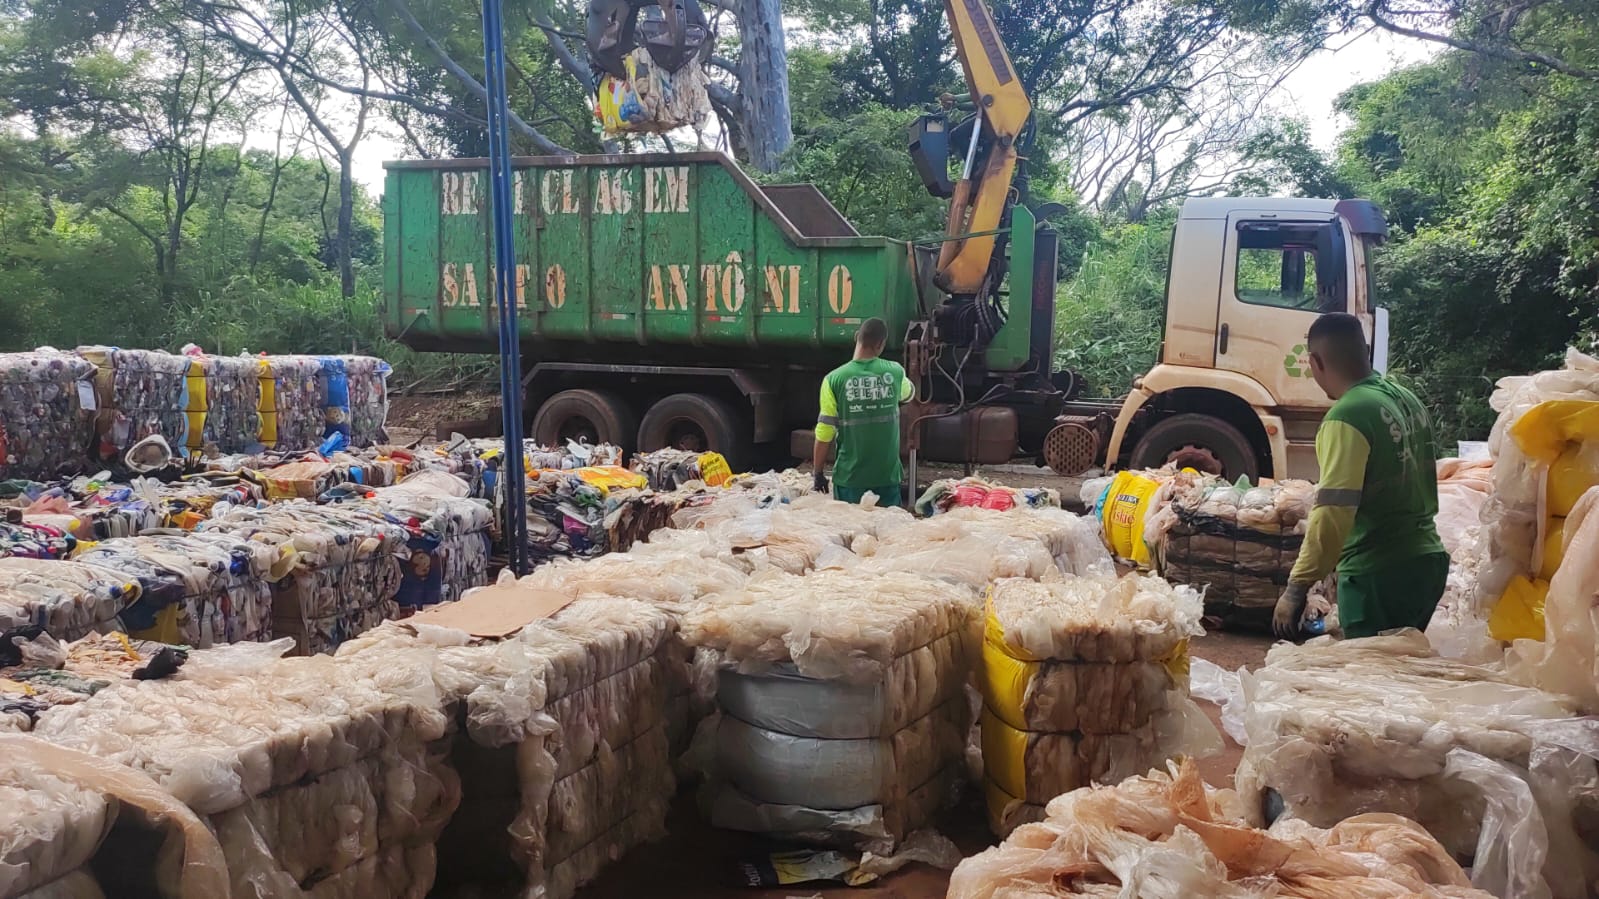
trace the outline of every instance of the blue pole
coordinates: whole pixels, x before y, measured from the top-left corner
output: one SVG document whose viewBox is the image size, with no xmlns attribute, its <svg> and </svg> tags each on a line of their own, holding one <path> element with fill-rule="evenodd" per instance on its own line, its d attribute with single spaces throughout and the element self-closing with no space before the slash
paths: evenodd
<svg viewBox="0 0 1599 899">
<path fill-rule="evenodd" d="M 487 91 L 487 129 L 490 169 L 490 199 L 495 257 L 494 276 L 495 302 L 499 320 L 500 379 L 505 450 L 502 474 L 506 512 L 505 531 L 508 542 L 508 564 L 515 575 L 527 574 L 526 496 L 522 431 L 521 372 L 514 246 L 511 160 L 509 150 L 507 98 L 501 0 L 481 0 L 484 35 L 485 84 Z"/>
</svg>

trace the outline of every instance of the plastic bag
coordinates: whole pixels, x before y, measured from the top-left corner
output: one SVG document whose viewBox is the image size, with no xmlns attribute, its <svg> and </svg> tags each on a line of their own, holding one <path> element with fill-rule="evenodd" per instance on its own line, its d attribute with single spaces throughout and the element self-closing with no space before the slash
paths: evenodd
<svg viewBox="0 0 1599 899">
<path fill-rule="evenodd" d="M 1462 749 L 1450 750 L 1446 760 L 1445 776 L 1466 782 L 1480 790 L 1486 802 L 1472 873 L 1472 885 L 1503 899 L 1548 899 L 1552 895 L 1541 874 L 1548 851 L 1548 837 L 1540 810 L 1525 779 L 1507 765 Z"/>
</svg>

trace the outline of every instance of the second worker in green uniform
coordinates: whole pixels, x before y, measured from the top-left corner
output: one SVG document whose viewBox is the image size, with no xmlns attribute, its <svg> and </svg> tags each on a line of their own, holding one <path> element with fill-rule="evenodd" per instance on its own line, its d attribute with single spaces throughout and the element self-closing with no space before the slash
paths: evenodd
<svg viewBox="0 0 1599 899">
<path fill-rule="evenodd" d="M 1426 410 L 1412 392 L 1373 371 L 1361 321 L 1345 313 L 1321 315 L 1310 329 L 1307 340 L 1312 376 L 1333 402 L 1315 438 L 1320 477 L 1305 537 L 1286 589 L 1275 607 L 1273 627 L 1277 635 L 1291 640 L 1297 635 L 1310 587 L 1336 569 L 1339 622 L 1346 637 L 1361 637 L 1403 627 L 1425 629 L 1442 595 L 1450 561 L 1438 537 L 1434 521 L 1437 509 L 1435 437 Z"/>
<path fill-rule="evenodd" d="M 857 334 L 854 358 L 827 375 L 821 383 L 813 460 L 813 480 L 817 492 L 827 492 L 825 465 L 830 444 L 838 443 L 833 472 L 833 496 L 843 501 L 857 503 L 869 492 L 876 494 L 881 506 L 894 506 L 902 503 L 899 405 L 910 400 L 914 391 L 900 364 L 880 358 L 887 341 L 887 326 L 882 319 L 872 318 L 863 323 Z"/>
</svg>

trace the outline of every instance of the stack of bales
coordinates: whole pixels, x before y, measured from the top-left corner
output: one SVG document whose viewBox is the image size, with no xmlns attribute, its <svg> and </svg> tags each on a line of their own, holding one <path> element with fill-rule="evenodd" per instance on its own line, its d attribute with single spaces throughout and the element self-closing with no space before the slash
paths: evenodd
<svg viewBox="0 0 1599 899">
<path fill-rule="evenodd" d="M 981 723 L 986 795 L 991 827 L 1003 835 L 1020 823 L 1042 818 L 1045 804 L 1058 795 L 1095 782 L 1113 782 L 1160 765 L 1177 752 L 1195 753 L 1219 746 L 1219 738 L 1187 697 L 1187 638 L 1200 632 L 1201 600 L 1191 588 L 1174 588 L 1157 577 L 1130 575 L 1121 579 L 1082 577 L 1049 584 L 1014 578 L 994 583 L 987 604 L 982 655 L 984 708 Z"/>
</svg>

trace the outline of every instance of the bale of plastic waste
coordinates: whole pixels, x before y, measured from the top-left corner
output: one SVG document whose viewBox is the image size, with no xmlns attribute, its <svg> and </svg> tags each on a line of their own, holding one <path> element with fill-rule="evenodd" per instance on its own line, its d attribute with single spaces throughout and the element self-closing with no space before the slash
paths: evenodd
<svg viewBox="0 0 1599 899">
<path fill-rule="evenodd" d="M 1168 579 L 1203 588 L 1207 612 L 1232 626 L 1264 630 L 1296 560 L 1312 504 L 1314 485 L 1307 481 L 1287 480 L 1256 486 L 1181 471 L 1169 479 L 1145 524 L 1144 541 L 1153 549 L 1156 569 Z"/>
<path fill-rule="evenodd" d="M 684 618 L 684 639 L 715 663 L 718 715 L 706 721 L 695 741 L 705 747 L 706 799 L 714 825 L 801 840 L 871 846 L 883 851 L 929 823 L 962 776 L 970 711 L 963 690 L 974 649 L 974 595 L 963 586 L 907 573 L 864 574 L 825 569 L 801 577 L 772 570 L 754 575 L 745 587 L 690 608 Z"/>
<path fill-rule="evenodd" d="M 708 79 L 703 67 L 696 59 L 673 73 L 654 63 L 645 47 L 632 50 L 624 60 L 628 78 L 619 78 L 607 73 L 600 80 L 596 105 L 596 114 L 605 133 L 612 136 L 641 133 L 658 134 L 684 127 L 702 128 L 712 113 L 707 90 Z"/>
<path fill-rule="evenodd" d="M 46 478 L 77 473 L 88 466 L 95 433 L 95 418 L 98 407 L 94 389 L 95 364 L 76 355 L 47 348 L 23 353 L 0 353 L 0 480 L 19 478 Z"/>
<path fill-rule="evenodd" d="M 1288 814 L 1321 828 L 1368 811 L 1401 814 L 1422 824 L 1456 857 L 1477 857 L 1472 882 L 1501 896 L 1581 895 L 1599 874 L 1599 854 L 1580 836 L 1578 824 L 1599 787 L 1599 719 L 1580 716 L 1572 699 L 1515 683 L 1501 670 L 1438 657 L 1420 632 L 1403 631 L 1396 634 L 1338 642 L 1317 639 L 1300 646 L 1277 644 L 1257 672 L 1243 674 L 1248 744 L 1234 782 L 1257 816 L 1264 800 L 1275 797 Z"/>
<path fill-rule="evenodd" d="M 1112 782 L 1184 754 L 1200 756 L 1221 750 L 1220 737 L 1188 696 L 1188 640 L 1203 633 L 1198 621 L 1203 611 L 1197 590 L 1171 586 L 1156 576 L 1071 577 L 1052 584 L 1013 578 L 993 584 L 986 607 L 980 683 L 985 701 L 981 722 L 986 797 L 991 827 L 1001 836 L 1027 820 L 1038 820 L 1052 797 L 1094 782 Z"/>
</svg>

